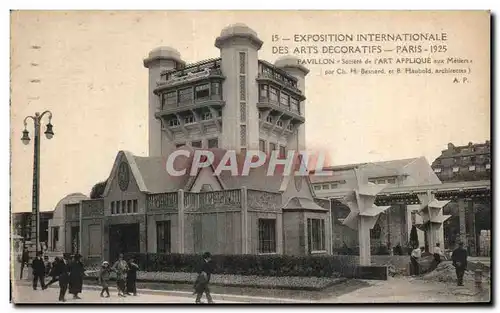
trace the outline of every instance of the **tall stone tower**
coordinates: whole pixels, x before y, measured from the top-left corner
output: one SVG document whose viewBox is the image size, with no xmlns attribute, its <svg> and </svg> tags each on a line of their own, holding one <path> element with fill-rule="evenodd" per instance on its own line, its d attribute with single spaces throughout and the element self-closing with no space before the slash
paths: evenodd
<svg viewBox="0 0 500 313">
<path fill-rule="evenodd" d="M 179 52 L 171 47 L 159 47 L 152 50 L 149 54 L 147 58 L 143 60 L 144 67 L 149 68 L 149 74 L 148 93 L 149 97 L 148 101 L 149 105 L 148 112 L 148 135 L 149 149 L 148 156 L 161 156 L 163 151 L 165 150 L 164 146 L 169 144 L 164 139 L 162 121 L 154 115 L 161 109 L 161 96 L 154 93 L 162 72 L 166 70 L 171 70 L 183 67 L 186 64 L 182 60 Z"/>
<path fill-rule="evenodd" d="M 305 77 L 309 71 L 304 67 L 299 65 L 297 59 L 289 57 L 278 60 L 275 65 L 258 58 L 258 52 L 263 44 L 254 31 L 244 24 L 234 24 L 223 29 L 215 41 L 215 45 L 220 51 L 220 56 L 216 58 L 185 64 L 176 50 L 166 47 L 158 48 L 152 51 L 144 61 L 144 66 L 149 69 L 149 156 L 167 156 L 181 146 L 185 145 L 197 148 L 220 148 L 237 151 L 252 150 L 260 150 L 269 153 L 277 149 L 282 156 L 290 149 L 305 149 L 304 110 L 304 101 Z"/>
<path fill-rule="evenodd" d="M 221 68 L 226 78 L 223 84 L 223 99 L 225 99 L 226 103 L 222 119 L 222 141 L 224 144 L 224 148 L 239 151 L 242 149 L 252 149 L 257 150 L 259 142 L 259 116 L 257 106 L 255 105 L 258 101 L 258 88 L 256 80 L 258 73 L 258 52 L 263 43 L 258 37 L 257 33 L 244 24 L 234 24 L 223 29 L 220 35 L 215 42 L 215 46 L 220 49 L 221 63 Z"/>
</svg>

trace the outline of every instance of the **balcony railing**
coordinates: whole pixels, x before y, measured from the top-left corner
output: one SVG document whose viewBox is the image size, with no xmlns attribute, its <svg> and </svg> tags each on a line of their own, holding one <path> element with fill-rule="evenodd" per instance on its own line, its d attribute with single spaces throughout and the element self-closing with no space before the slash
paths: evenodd
<svg viewBox="0 0 500 313">
<path fill-rule="evenodd" d="M 181 73 L 180 75 L 176 76 L 172 76 L 165 80 L 161 80 L 157 83 L 157 87 L 166 88 L 183 84 L 209 78 L 210 77 L 217 77 L 224 78 L 222 71 L 219 69 L 215 69 L 205 68 L 201 70 L 196 72 L 189 72 L 186 74 Z"/>
<path fill-rule="evenodd" d="M 258 74 L 257 78 L 260 79 L 267 79 L 284 86 L 295 93 L 299 94 L 300 96 L 303 92 L 299 89 L 297 87 L 294 83 L 292 83 L 287 80 L 279 79 L 275 74 L 267 72 L 262 72 Z"/>
</svg>

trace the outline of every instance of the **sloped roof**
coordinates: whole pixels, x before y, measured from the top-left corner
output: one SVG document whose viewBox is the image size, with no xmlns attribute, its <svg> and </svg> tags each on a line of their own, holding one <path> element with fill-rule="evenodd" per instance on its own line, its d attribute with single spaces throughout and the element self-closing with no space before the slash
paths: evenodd
<svg viewBox="0 0 500 313">
<path fill-rule="evenodd" d="M 167 157 L 145 157 L 135 156 L 126 151 L 120 151 L 115 161 L 114 167 L 109 177 L 114 177 L 116 172 L 117 162 L 120 158 L 120 154 L 123 154 L 128 162 L 132 173 L 139 187 L 142 192 L 155 193 L 172 192 L 182 189 L 188 190 L 194 182 L 200 170 L 191 176 L 191 168 L 193 163 L 196 150 L 209 151 L 215 156 L 212 165 L 212 169 L 216 169 L 223 160 L 227 150 L 218 148 L 206 149 L 196 149 L 191 147 L 183 146 L 177 150 L 187 150 L 189 156 L 180 155 L 176 157 L 173 164 L 173 168 L 178 171 L 186 169 L 186 172 L 180 176 L 171 175 L 166 169 Z M 277 164 L 272 175 L 267 175 L 270 160 L 270 156 L 268 155 L 264 164 L 256 168 L 250 168 L 247 176 L 243 174 L 245 155 L 241 154 L 235 154 L 237 165 L 237 172 L 235 177 L 230 170 L 224 170 L 217 176 L 225 188 L 234 189 L 245 187 L 252 189 L 279 192 L 283 186 L 285 165 Z M 112 179 L 108 179 L 108 185 L 105 190 L 109 190 Z M 295 159 L 291 166 L 297 166 L 299 160 Z M 231 164 L 231 160 L 229 160 L 226 165 Z"/>
<path fill-rule="evenodd" d="M 405 174 L 404 168 L 410 164 L 418 160 L 420 158 L 411 158 L 405 159 L 366 163 L 362 163 L 345 165 L 326 167 L 322 171 L 331 172 L 332 176 L 324 176 L 314 175 L 314 171 L 311 171 L 311 182 L 314 183 L 329 182 L 339 180 L 352 178 L 354 174 L 352 169 L 359 168 L 361 173 L 369 178 L 376 177 L 384 177 L 397 176 Z"/>
<path fill-rule="evenodd" d="M 292 197 L 287 203 L 284 207 L 283 210 L 290 209 L 302 209 L 314 211 L 324 211 L 328 212 L 328 209 L 326 209 L 322 207 L 317 204 L 312 200 L 308 198 L 300 197 Z"/>
</svg>

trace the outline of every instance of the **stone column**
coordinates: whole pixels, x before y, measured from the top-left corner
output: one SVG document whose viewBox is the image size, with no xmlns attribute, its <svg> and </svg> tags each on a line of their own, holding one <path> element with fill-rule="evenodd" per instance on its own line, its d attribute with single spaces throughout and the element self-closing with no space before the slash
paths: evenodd
<svg viewBox="0 0 500 313">
<path fill-rule="evenodd" d="M 185 223 L 184 216 L 184 192 L 181 188 L 178 192 L 177 203 L 178 201 L 178 237 L 178 253 L 184 253 L 184 221 Z"/>
<path fill-rule="evenodd" d="M 365 266 L 370 266 L 371 262 L 370 239 L 370 224 L 367 217 L 359 216 L 358 221 L 358 227 L 359 249 L 359 257 L 360 265 Z"/>
<path fill-rule="evenodd" d="M 247 188 L 242 186 L 241 191 L 241 242 L 242 246 L 241 248 L 242 254 L 248 254 L 249 252 L 249 247 L 248 240 L 249 242 L 248 233 L 248 219 L 247 192 Z"/>
<path fill-rule="evenodd" d="M 460 231 L 460 241 L 466 244 L 466 238 L 467 240 L 466 231 L 466 208 L 465 199 L 460 199 L 456 202 L 458 202 L 459 215 Z"/>
<path fill-rule="evenodd" d="M 467 224 L 466 228 L 467 238 L 467 247 L 469 247 L 469 252 L 471 256 L 475 256 L 476 254 L 476 248 L 477 244 L 476 241 L 475 220 L 475 212 L 474 201 L 471 199 L 467 201 L 467 212 L 466 216 Z"/>
<path fill-rule="evenodd" d="M 276 227 L 276 250 L 277 254 L 284 254 L 283 245 L 283 214 L 281 213 L 282 214 L 277 214 Z"/>
</svg>

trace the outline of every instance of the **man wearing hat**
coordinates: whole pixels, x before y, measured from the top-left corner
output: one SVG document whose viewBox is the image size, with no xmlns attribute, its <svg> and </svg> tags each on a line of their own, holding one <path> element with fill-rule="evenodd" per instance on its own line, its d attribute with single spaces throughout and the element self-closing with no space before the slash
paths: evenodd
<svg viewBox="0 0 500 313">
<path fill-rule="evenodd" d="M 33 275 L 33 290 L 37 290 L 38 281 L 40 281 L 41 288 L 45 290 L 45 271 L 46 271 L 44 262 L 42 258 L 42 252 L 38 252 L 36 258 L 34 259 L 32 263 Z"/>
<path fill-rule="evenodd" d="M 58 277 L 60 290 L 59 297 L 59 301 L 65 302 L 65 296 L 67 289 L 69 281 L 69 264 L 70 254 L 68 253 L 64 253 L 62 259 L 54 263 L 54 266 L 52 276 L 54 277 Z"/>
<path fill-rule="evenodd" d="M 74 256 L 73 261 L 70 265 L 69 288 L 69 293 L 72 294 L 74 299 L 82 299 L 77 295 L 82 292 L 83 282 L 83 278 L 85 271 L 83 264 L 81 261 L 81 255 L 77 253 Z"/>
<path fill-rule="evenodd" d="M 457 285 L 459 286 L 463 286 L 463 278 L 465 271 L 467 267 L 467 252 L 464 248 L 463 246 L 464 246 L 463 242 L 459 242 L 458 244 L 458 248 L 455 249 L 452 254 L 451 259 L 452 257 L 453 266 L 454 266 L 456 270 L 457 280 Z"/>
<path fill-rule="evenodd" d="M 211 275 L 213 271 L 213 264 L 211 260 L 211 255 L 208 251 L 203 254 L 203 259 L 202 263 L 199 267 L 198 272 L 198 278 L 197 278 L 194 286 L 196 297 L 196 304 L 201 303 L 201 297 L 205 292 L 208 303 L 213 303 L 213 301 L 210 293 L 209 284 Z"/>
</svg>

